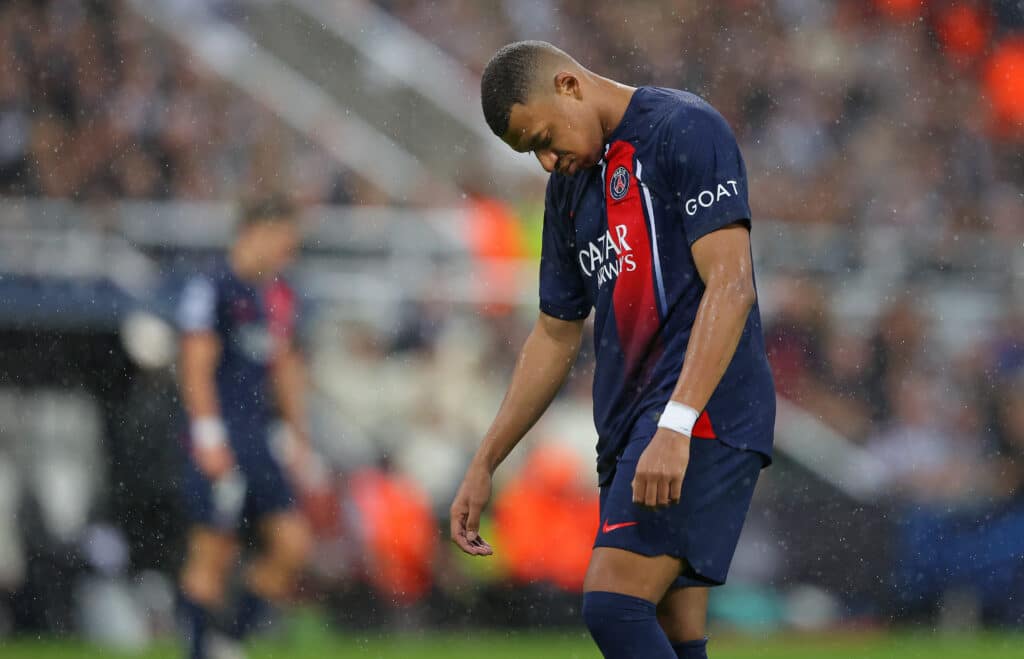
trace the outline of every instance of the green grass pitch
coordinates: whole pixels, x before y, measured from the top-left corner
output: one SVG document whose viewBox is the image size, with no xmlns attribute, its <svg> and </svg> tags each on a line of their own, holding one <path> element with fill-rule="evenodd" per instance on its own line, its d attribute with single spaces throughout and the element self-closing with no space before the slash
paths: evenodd
<svg viewBox="0 0 1024 659">
<path fill-rule="evenodd" d="M 513 659 L 599 659 L 599 654 L 582 631 L 574 633 L 476 633 L 469 631 L 464 633 L 387 635 L 319 634 L 291 640 L 257 643 L 250 648 L 250 659 L 341 659 L 345 658 L 378 659 Z M 709 647 L 711 658 L 720 659 L 949 659 L 955 658 L 1018 659 L 1024 656 L 1024 634 L 983 633 L 979 635 L 865 632 L 861 633 L 841 632 L 837 634 L 743 636 L 717 635 Z M 165 645 L 142 654 L 118 653 L 78 643 L 23 639 L 0 642 L 1 659 L 175 659 L 181 656 L 171 645 Z"/>
</svg>

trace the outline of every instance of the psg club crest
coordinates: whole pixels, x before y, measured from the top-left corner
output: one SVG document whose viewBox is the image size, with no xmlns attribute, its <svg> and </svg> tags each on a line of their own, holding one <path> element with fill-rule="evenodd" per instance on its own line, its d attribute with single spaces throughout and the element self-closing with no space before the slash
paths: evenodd
<svg viewBox="0 0 1024 659">
<path fill-rule="evenodd" d="M 618 166 L 610 178 L 609 188 L 609 192 L 612 199 L 617 201 L 623 199 L 628 192 L 629 184 L 629 171 L 623 166 Z"/>
</svg>

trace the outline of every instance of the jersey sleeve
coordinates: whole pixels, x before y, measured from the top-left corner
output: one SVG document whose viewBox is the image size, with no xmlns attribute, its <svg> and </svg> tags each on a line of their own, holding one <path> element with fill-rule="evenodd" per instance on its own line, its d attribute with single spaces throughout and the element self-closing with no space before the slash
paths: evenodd
<svg viewBox="0 0 1024 659">
<path fill-rule="evenodd" d="M 709 105 L 701 101 L 696 104 L 686 104 L 677 109 L 668 123 L 669 133 L 664 141 L 666 152 L 664 156 L 670 184 L 675 191 L 683 219 L 686 238 L 690 245 L 709 233 L 736 222 L 742 222 L 749 227 L 751 216 L 748 200 L 748 186 L 745 166 L 739 147 L 731 130 L 724 118 Z"/>
<path fill-rule="evenodd" d="M 217 293 L 213 282 L 205 276 L 197 276 L 189 280 L 183 290 L 177 309 L 177 319 L 178 328 L 183 332 L 200 332 L 214 330 L 216 322 L 216 305 Z"/>
<path fill-rule="evenodd" d="M 591 308 L 580 272 L 573 257 L 572 220 L 558 202 L 553 177 L 549 182 L 546 195 L 542 235 L 542 244 L 540 264 L 540 310 L 547 315 L 563 320 L 578 320 L 588 316 Z"/>
</svg>

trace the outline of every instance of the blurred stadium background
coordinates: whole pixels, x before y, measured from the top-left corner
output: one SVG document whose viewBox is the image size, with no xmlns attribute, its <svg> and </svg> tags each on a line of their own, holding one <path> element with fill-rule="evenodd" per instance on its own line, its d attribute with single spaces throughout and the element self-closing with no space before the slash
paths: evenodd
<svg viewBox="0 0 1024 659">
<path fill-rule="evenodd" d="M 303 204 L 307 240 L 293 278 L 304 298 L 303 344 L 312 364 L 314 440 L 322 456 L 321 482 L 303 495 L 319 541 L 292 633 L 257 647 L 256 656 L 565 656 L 595 656 L 576 621 L 578 591 L 596 523 L 588 367 L 582 362 L 554 409 L 502 471 L 485 530 L 499 554 L 486 563 L 458 556 L 441 534 L 453 487 L 495 409 L 533 316 L 544 179 L 530 156 L 516 156 L 490 135 L 478 108 L 478 74 L 494 49 L 517 38 L 551 39 L 594 70 L 622 81 L 690 89 L 706 97 L 729 119 L 744 149 L 751 181 L 760 295 L 780 398 L 777 464 L 764 474 L 728 584 L 712 596 L 712 623 L 721 656 L 1019 656 L 1024 612 L 1024 4 L 1018 0 L 650 1 L 516 0 L 3 0 L 0 11 L 0 657 L 173 655 L 173 575 L 182 556 L 173 333 L 168 321 L 183 279 L 228 243 L 237 198 L 253 192 L 284 189 Z M 954 636 L 907 635 L 910 627 Z M 401 640 L 427 630 L 427 641 Z"/>
</svg>

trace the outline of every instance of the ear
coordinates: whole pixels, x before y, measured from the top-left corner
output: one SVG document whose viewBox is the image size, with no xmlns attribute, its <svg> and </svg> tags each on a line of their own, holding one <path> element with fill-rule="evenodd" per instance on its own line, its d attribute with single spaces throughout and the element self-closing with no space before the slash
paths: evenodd
<svg viewBox="0 0 1024 659">
<path fill-rule="evenodd" d="M 561 71 L 556 74 L 554 79 L 555 93 L 558 95 L 566 95 L 578 100 L 582 97 L 579 78 L 574 73 L 567 71 Z"/>
</svg>

